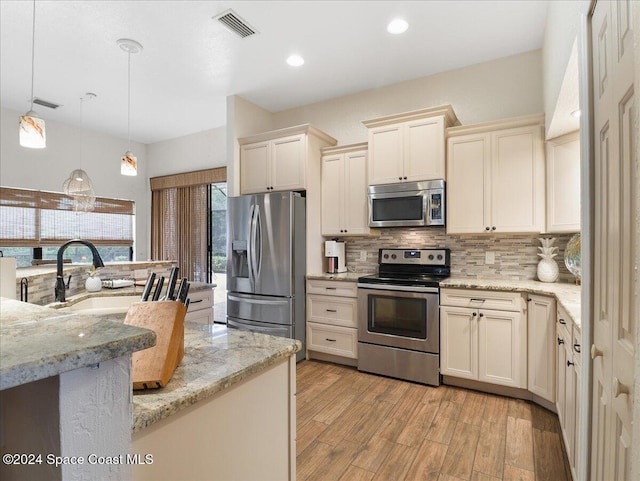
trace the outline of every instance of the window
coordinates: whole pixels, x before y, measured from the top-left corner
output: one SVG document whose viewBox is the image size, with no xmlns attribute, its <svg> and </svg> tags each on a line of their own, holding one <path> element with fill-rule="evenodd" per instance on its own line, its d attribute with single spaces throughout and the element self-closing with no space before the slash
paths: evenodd
<svg viewBox="0 0 640 481">
<path fill-rule="evenodd" d="M 0 246 L 5 256 L 16 256 L 18 266 L 22 267 L 30 265 L 32 259 L 55 259 L 58 247 L 65 242 L 74 238 L 82 238 L 95 244 L 105 261 L 126 261 L 132 259 L 135 224 L 135 205 L 133 201 L 98 197 L 93 212 L 77 212 L 73 210 L 73 202 L 71 198 L 61 193 L 0 187 Z M 75 262 L 81 262 L 86 253 L 70 247 L 65 253 L 65 257 L 70 257 Z"/>
</svg>

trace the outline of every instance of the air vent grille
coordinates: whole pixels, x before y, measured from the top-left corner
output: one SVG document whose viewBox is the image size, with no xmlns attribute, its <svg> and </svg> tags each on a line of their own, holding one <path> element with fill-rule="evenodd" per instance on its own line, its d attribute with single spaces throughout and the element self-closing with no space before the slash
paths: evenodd
<svg viewBox="0 0 640 481">
<path fill-rule="evenodd" d="M 58 104 L 35 97 L 32 99 L 33 103 L 41 106 L 53 109 L 56 109 L 62 106 L 61 104 Z"/>
<path fill-rule="evenodd" d="M 228 29 L 243 38 L 251 36 L 258 32 L 243 19 L 235 13 L 231 8 L 214 17 L 212 18 L 218 21 L 224 25 Z"/>
</svg>

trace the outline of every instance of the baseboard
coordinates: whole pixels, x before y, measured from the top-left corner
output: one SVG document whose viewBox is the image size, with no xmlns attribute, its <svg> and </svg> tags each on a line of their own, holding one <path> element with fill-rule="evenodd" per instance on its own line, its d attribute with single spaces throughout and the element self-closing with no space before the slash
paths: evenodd
<svg viewBox="0 0 640 481">
<path fill-rule="evenodd" d="M 312 359 L 334 363 L 353 367 L 357 367 L 357 359 L 348 358 L 319 352 L 307 350 L 307 359 Z"/>
</svg>

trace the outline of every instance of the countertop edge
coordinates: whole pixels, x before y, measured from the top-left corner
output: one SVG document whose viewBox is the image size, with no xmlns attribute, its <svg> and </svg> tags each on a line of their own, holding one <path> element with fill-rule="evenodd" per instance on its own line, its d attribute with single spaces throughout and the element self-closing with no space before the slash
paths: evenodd
<svg viewBox="0 0 640 481">
<path fill-rule="evenodd" d="M 292 356 L 302 348 L 300 341 L 296 341 L 295 343 L 283 348 L 259 361 L 252 364 L 202 388 L 194 391 L 189 394 L 167 403 L 154 410 L 150 410 L 136 405 L 134 396 L 134 408 L 132 428 L 132 434 L 138 432 L 199 402 L 213 397 L 222 392 L 243 381 Z"/>
</svg>

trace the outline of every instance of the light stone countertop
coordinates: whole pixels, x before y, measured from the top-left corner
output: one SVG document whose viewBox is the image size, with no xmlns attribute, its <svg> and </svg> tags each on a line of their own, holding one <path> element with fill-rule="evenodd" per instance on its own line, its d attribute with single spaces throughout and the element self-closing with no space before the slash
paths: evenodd
<svg viewBox="0 0 640 481">
<path fill-rule="evenodd" d="M 451 277 L 440 283 L 440 288 L 459 288 L 472 289 L 495 290 L 519 292 L 524 292 L 550 296 L 554 296 L 559 303 L 567 312 L 579 329 L 581 326 L 581 286 L 565 283 L 546 283 L 538 281 L 530 280 L 491 279 L 464 277 Z"/>
<path fill-rule="evenodd" d="M 137 432 L 198 402 L 216 395 L 257 373 L 286 360 L 301 349 L 301 343 L 296 340 L 231 329 L 221 325 L 206 325 L 194 323 L 185 323 L 185 352 L 184 357 L 171 379 L 165 387 L 155 390 L 134 391 L 133 401 L 134 411 L 132 432 Z"/>
<path fill-rule="evenodd" d="M 156 341 L 156 334 L 150 330 L 108 321 L 93 317 L 79 314 L 61 314 L 49 308 L 4 298 L 0 298 L 0 390 L 6 389 L 60 374 L 69 371 L 89 366 L 153 346 Z"/>
<path fill-rule="evenodd" d="M 144 288 L 144 286 L 131 286 L 133 287 L 115 288 L 117 289 L 107 288 L 102 288 L 100 291 L 94 292 L 83 291 L 67 298 L 65 302 L 54 302 L 44 307 L 49 307 L 59 309 L 71 306 L 86 299 L 94 297 L 108 297 L 131 296 L 141 296 Z M 195 282 L 189 281 L 190 285 L 189 290 L 190 293 L 217 287 L 215 283 L 212 284 L 200 282 Z M 179 282 L 176 287 L 176 292 L 179 285 Z M 166 289 L 166 282 L 163 289 Z M 151 292 L 153 295 L 153 288 Z"/>
</svg>

